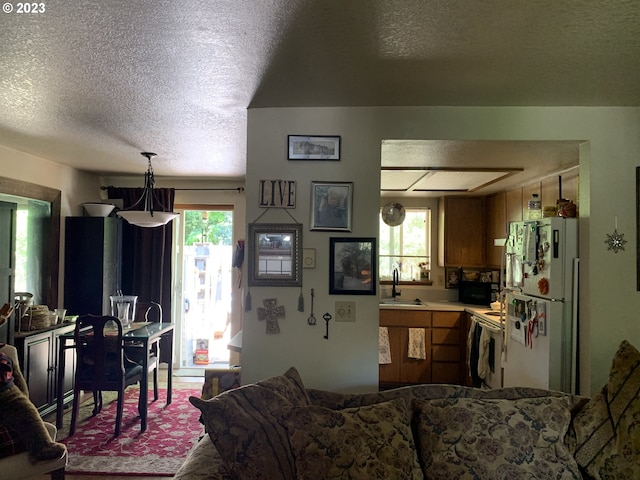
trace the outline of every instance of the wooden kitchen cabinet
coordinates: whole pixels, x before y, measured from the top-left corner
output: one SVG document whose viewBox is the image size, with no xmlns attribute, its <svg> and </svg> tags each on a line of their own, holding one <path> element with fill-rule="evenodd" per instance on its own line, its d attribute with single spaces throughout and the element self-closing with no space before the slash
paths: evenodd
<svg viewBox="0 0 640 480">
<path fill-rule="evenodd" d="M 465 357 L 466 339 L 463 329 L 465 312 L 418 311 L 385 309 L 380 311 L 380 326 L 388 328 L 392 364 L 379 365 L 379 383 L 381 389 L 424 383 L 440 383 L 465 384 Z M 408 358 L 409 328 L 425 328 L 426 360 Z"/>
<path fill-rule="evenodd" d="M 391 364 L 380 364 L 379 369 L 379 383 L 381 388 L 391 388 L 399 386 L 431 382 L 431 366 L 430 362 L 431 346 L 431 312 L 422 310 L 418 311 L 385 309 L 380 311 L 380 326 L 388 328 L 391 358 Z M 409 328 L 425 328 L 425 343 L 426 359 L 414 359 L 408 357 Z"/>
<path fill-rule="evenodd" d="M 487 226 L 486 249 L 487 267 L 501 267 L 503 249 L 502 246 L 494 246 L 494 239 L 506 238 L 508 234 L 508 228 L 506 206 L 506 192 L 501 192 L 487 197 L 486 205 L 487 213 Z"/>
<path fill-rule="evenodd" d="M 66 403 L 72 399 L 73 391 L 73 381 L 75 369 L 75 355 L 73 349 L 68 349 L 65 366 L 65 384 L 62 392 L 57 392 L 59 335 L 73 331 L 74 324 L 66 324 L 32 332 L 19 332 L 15 334 L 14 342 L 19 355 L 19 361 L 29 392 L 29 398 L 36 407 L 41 416 L 45 416 L 55 410 L 58 394 L 64 395 Z"/>
<path fill-rule="evenodd" d="M 522 187 L 518 189 L 512 190 L 506 192 L 506 207 L 507 223 L 515 222 L 524 220 L 523 211 L 523 194 Z"/>
<path fill-rule="evenodd" d="M 466 344 L 463 328 L 465 324 L 465 312 L 442 312 L 432 311 L 431 361 L 432 365 L 431 378 L 432 383 L 465 384 L 465 348 Z"/>
<path fill-rule="evenodd" d="M 439 202 L 438 261 L 440 266 L 471 267 L 484 267 L 486 263 L 486 220 L 485 197 L 442 197 Z"/>
</svg>

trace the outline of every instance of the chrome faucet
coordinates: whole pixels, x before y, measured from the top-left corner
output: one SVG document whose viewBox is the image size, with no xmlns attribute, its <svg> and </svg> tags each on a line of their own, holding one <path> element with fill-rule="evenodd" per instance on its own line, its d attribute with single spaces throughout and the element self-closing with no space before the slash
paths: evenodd
<svg viewBox="0 0 640 480">
<path fill-rule="evenodd" d="M 392 283 L 392 298 L 394 299 L 402 293 L 396 288 L 399 284 L 399 273 L 397 268 L 394 268 L 393 272 Z"/>
</svg>

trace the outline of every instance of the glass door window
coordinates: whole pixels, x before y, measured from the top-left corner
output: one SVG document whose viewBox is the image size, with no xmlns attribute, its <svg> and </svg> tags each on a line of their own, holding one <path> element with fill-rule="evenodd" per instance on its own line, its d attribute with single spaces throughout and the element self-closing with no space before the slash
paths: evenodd
<svg viewBox="0 0 640 480">
<path fill-rule="evenodd" d="M 182 217 L 181 247 L 179 247 L 181 268 L 182 304 L 180 330 L 180 369 L 205 368 L 214 364 L 227 364 L 229 360 L 229 351 L 227 347 L 230 337 L 232 274 L 232 256 L 233 210 L 184 210 Z"/>
</svg>

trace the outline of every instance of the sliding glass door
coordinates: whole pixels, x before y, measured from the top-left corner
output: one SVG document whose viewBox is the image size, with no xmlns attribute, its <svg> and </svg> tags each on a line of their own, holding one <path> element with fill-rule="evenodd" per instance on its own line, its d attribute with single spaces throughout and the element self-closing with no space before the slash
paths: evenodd
<svg viewBox="0 0 640 480">
<path fill-rule="evenodd" d="M 181 210 L 180 228 L 176 240 L 178 244 L 176 264 L 177 288 L 181 297 L 176 339 L 176 353 L 177 367 L 185 373 L 210 366 L 225 365 L 229 363 L 229 351 L 227 347 L 230 337 L 232 272 L 232 258 L 233 210 L 209 210 L 203 209 Z"/>
</svg>

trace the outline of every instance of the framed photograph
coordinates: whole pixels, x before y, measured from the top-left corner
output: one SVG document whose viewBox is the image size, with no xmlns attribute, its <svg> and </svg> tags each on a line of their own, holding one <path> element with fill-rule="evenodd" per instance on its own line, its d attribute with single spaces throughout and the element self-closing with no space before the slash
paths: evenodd
<svg viewBox="0 0 640 480">
<path fill-rule="evenodd" d="M 445 288 L 458 288 L 460 280 L 460 269 L 457 267 L 445 267 Z"/>
<path fill-rule="evenodd" d="M 302 224 L 255 224 L 249 224 L 248 251 L 248 286 L 302 286 Z"/>
<path fill-rule="evenodd" d="M 288 135 L 288 160 L 325 160 L 336 161 L 340 160 L 340 146 L 341 136 L 314 136 Z"/>
<path fill-rule="evenodd" d="M 311 185 L 311 207 L 310 230 L 339 231 L 351 232 L 352 222 L 353 182 L 317 182 L 313 181 Z"/>
<path fill-rule="evenodd" d="M 344 238 L 330 238 L 330 253 L 329 294 L 357 295 L 376 295 L 376 265 L 377 251 L 375 238 L 360 238 L 346 237 Z"/>
</svg>

